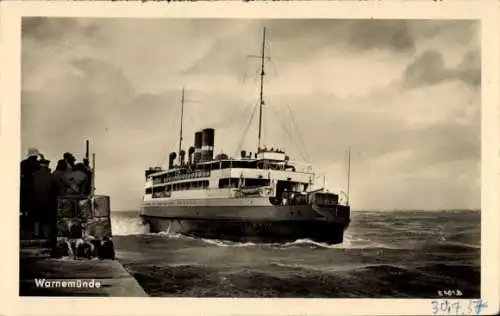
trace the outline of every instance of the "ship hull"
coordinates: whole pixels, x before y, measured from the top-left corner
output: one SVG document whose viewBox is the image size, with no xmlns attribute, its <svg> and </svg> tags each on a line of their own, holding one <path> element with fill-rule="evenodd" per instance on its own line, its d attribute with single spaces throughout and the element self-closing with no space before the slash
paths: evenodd
<svg viewBox="0 0 500 316">
<path fill-rule="evenodd" d="M 343 242 L 344 232 L 349 224 L 349 218 L 335 216 L 324 217 L 317 212 L 317 207 L 303 205 L 305 206 L 257 207 L 250 208 L 253 214 L 249 216 L 249 208 L 238 207 L 211 209 L 204 209 L 188 207 L 144 208 L 141 214 L 142 219 L 149 227 L 151 233 L 163 232 L 176 233 L 195 237 L 243 242 L 268 243 L 278 243 L 291 242 L 301 239 L 308 239 L 319 242 L 331 244 L 338 244 Z M 346 206 L 337 206 L 333 208 L 322 208 L 321 213 L 335 213 L 341 208 L 346 214 Z M 210 213 L 212 216 L 203 216 L 203 213 Z M 226 216 L 229 212 L 232 216 Z"/>
</svg>

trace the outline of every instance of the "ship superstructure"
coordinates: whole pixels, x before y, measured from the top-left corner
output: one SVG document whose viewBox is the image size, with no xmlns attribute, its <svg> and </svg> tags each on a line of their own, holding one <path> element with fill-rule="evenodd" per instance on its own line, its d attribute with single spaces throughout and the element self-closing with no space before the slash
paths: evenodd
<svg viewBox="0 0 500 316">
<path fill-rule="evenodd" d="M 219 154 L 214 156 L 215 132 L 214 128 L 206 128 L 195 133 L 192 146 L 186 152 L 182 147 L 183 137 L 184 89 L 181 100 L 181 120 L 178 152 L 170 152 L 168 169 L 164 170 L 160 167 L 151 167 L 145 171 L 145 185 L 141 216 L 153 232 L 166 231 L 202 237 L 239 241 L 280 242 L 305 238 L 334 244 L 342 242 L 344 232 L 350 221 L 350 205 L 339 203 L 339 194 L 327 192 L 324 187 L 314 190 L 315 178 L 311 165 L 292 161 L 285 151 L 277 148 L 267 148 L 262 145 L 262 107 L 264 103 L 265 47 L 265 28 L 261 57 L 258 140 L 257 150 L 253 152 L 241 151 L 238 157 L 231 157 L 226 154 Z"/>
</svg>

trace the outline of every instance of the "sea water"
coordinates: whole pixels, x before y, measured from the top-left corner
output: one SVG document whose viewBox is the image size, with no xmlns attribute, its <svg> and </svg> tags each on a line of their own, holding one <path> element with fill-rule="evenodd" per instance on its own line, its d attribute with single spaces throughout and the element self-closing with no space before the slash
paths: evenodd
<svg viewBox="0 0 500 316">
<path fill-rule="evenodd" d="M 351 216 L 352 222 L 345 234 L 344 243 L 339 245 L 329 245 L 306 240 L 280 244 L 239 243 L 182 236 L 165 232 L 150 234 L 139 218 L 138 211 L 112 213 L 112 227 L 118 259 L 134 276 L 149 295 L 168 297 L 297 297 L 346 298 L 434 298 L 450 292 L 465 298 L 480 297 L 480 211 L 354 211 Z"/>
</svg>

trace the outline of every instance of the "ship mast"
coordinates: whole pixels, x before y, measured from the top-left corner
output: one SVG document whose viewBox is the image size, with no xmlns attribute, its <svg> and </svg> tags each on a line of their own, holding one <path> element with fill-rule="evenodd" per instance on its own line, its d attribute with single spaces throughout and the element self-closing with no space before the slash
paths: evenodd
<svg viewBox="0 0 500 316">
<path fill-rule="evenodd" d="M 182 159 L 180 154 L 182 149 L 183 133 L 183 116 L 184 112 L 185 94 L 185 90 L 183 86 L 182 90 L 181 105 L 181 113 L 180 124 L 179 143 L 179 147 L 178 151 L 179 159 L 179 164 L 181 164 L 182 160 L 181 162 Z"/>
<path fill-rule="evenodd" d="M 259 116 L 258 137 L 258 150 L 259 152 L 261 148 L 262 130 L 262 110 L 264 103 L 263 88 L 264 90 L 264 81 L 265 69 L 264 71 L 265 63 L 265 47 L 266 33 L 266 29 L 264 26 L 263 31 L 263 37 L 261 53 L 260 59 L 261 59 L 260 85 L 259 109 Z"/>
<path fill-rule="evenodd" d="M 347 177 L 347 190 L 346 205 L 349 206 L 349 201 L 350 183 L 350 173 L 351 155 L 351 149 L 349 148 L 347 153 L 348 155 L 348 160 Z"/>
</svg>

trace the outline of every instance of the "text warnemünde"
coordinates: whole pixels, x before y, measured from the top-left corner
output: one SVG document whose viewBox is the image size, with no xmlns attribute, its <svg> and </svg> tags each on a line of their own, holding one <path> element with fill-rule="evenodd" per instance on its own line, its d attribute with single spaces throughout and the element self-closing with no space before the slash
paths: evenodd
<svg viewBox="0 0 500 316">
<path fill-rule="evenodd" d="M 35 279 L 35 283 L 36 287 L 51 288 L 101 288 L 101 282 L 93 280 L 83 280 L 79 279 L 73 280 L 55 280 L 39 279 Z"/>
</svg>

